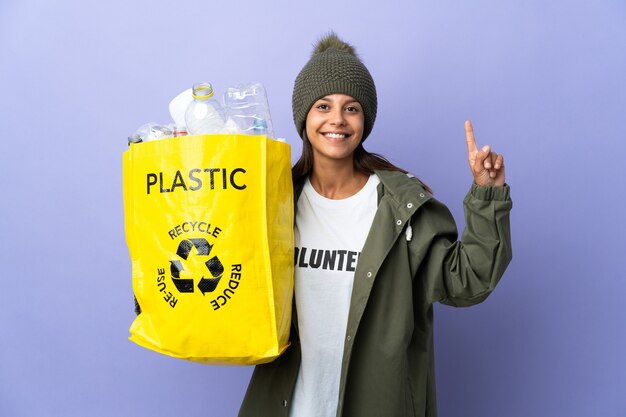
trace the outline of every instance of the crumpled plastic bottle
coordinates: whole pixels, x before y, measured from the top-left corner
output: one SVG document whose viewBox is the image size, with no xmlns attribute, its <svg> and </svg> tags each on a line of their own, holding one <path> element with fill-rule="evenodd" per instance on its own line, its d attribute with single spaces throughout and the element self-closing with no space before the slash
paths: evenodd
<svg viewBox="0 0 626 417">
<path fill-rule="evenodd" d="M 266 91 L 263 85 L 258 83 L 241 84 L 227 89 L 223 96 L 226 111 L 228 115 L 239 127 L 243 133 L 251 135 L 266 135 L 273 138 L 274 136 Z"/>
<path fill-rule="evenodd" d="M 174 137 L 174 133 L 170 127 L 153 122 L 151 122 L 142 125 L 136 130 L 134 134 L 128 137 L 129 146 L 132 143 L 137 143 L 144 142 L 152 140 L 157 140 Z"/>
</svg>

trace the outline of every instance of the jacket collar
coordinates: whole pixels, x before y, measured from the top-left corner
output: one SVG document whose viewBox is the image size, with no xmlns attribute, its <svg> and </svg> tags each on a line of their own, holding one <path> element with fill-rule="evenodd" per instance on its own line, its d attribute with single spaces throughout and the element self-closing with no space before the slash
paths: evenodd
<svg viewBox="0 0 626 417">
<path fill-rule="evenodd" d="M 397 171 L 389 171 L 379 170 L 375 172 L 380 180 L 378 191 L 378 199 L 379 205 L 384 195 L 389 196 L 392 208 L 394 208 L 411 215 L 424 203 L 431 198 L 430 193 L 425 190 L 424 186 L 415 176 Z"/>
</svg>

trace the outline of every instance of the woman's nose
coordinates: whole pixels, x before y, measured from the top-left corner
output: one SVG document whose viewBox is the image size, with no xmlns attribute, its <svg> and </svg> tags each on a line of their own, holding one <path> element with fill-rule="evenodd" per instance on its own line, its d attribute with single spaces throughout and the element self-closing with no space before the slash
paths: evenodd
<svg viewBox="0 0 626 417">
<path fill-rule="evenodd" d="M 336 109 L 331 112 L 331 123 L 335 125 L 344 125 L 345 123 L 345 119 L 343 111 L 339 108 L 340 109 Z"/>
</svg>

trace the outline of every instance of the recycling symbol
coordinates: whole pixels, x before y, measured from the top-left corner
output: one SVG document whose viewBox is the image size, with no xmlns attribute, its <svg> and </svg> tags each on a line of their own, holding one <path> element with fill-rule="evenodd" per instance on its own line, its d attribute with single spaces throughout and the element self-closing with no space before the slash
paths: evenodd
<svg viewBox="0 0 626 417">
<path fill-rule="evenodd" d="M 213 246 L 208 243 L 206 239 L 200 238 L 194 239 L 185 239 L 180 242 L 177 251 L 177 256 L 186 262 L 189 257 L 193 248 L 196 248 L 196 256 L 209 258 L 204 264 L 210 274 L 210 278 L 205 277 L 203 273 L 199 281 L 197 287 L 203 295 L 207 292 L 213 292 L 216 288 L 221 278 L 224 271 L 224 267 L 217 256 L 209 257 Z M 194 278 L 181 278 L 181 272 L 184 271 L 183 262 L 179 259 L 170 261 L 170 266 L 172 281 L 180 293 L 194 293 Z"/>
</svg>

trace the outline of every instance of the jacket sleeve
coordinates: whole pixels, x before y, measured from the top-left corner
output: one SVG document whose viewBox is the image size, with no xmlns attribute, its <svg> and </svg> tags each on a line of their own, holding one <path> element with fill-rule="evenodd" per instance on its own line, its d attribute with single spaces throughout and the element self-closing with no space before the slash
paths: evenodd
<svg viewBox="0 0 626 417">
<path fill-rule="evenodd" d="M 434 204 L 433 210 L 428 210 L 422 226 L 431 237 L 427 256 L 420 271 L 426 274 L 423 278 L 427 294 L 431 302 L 439 301 L 445 304 L 459 307 L 472 305 L 482 302 L 493 290 L 504 272 L 512 257 L 509 215 L 512 205 L 509 186 L 497 187 L 480 187 L 474 183 L 464 200 L 464 212 L 466 224 L 461 240 L 457 242 L 457 230 L 452 215 L 443 204 L 433 199 L 429 203 Z"/>
</svg>

